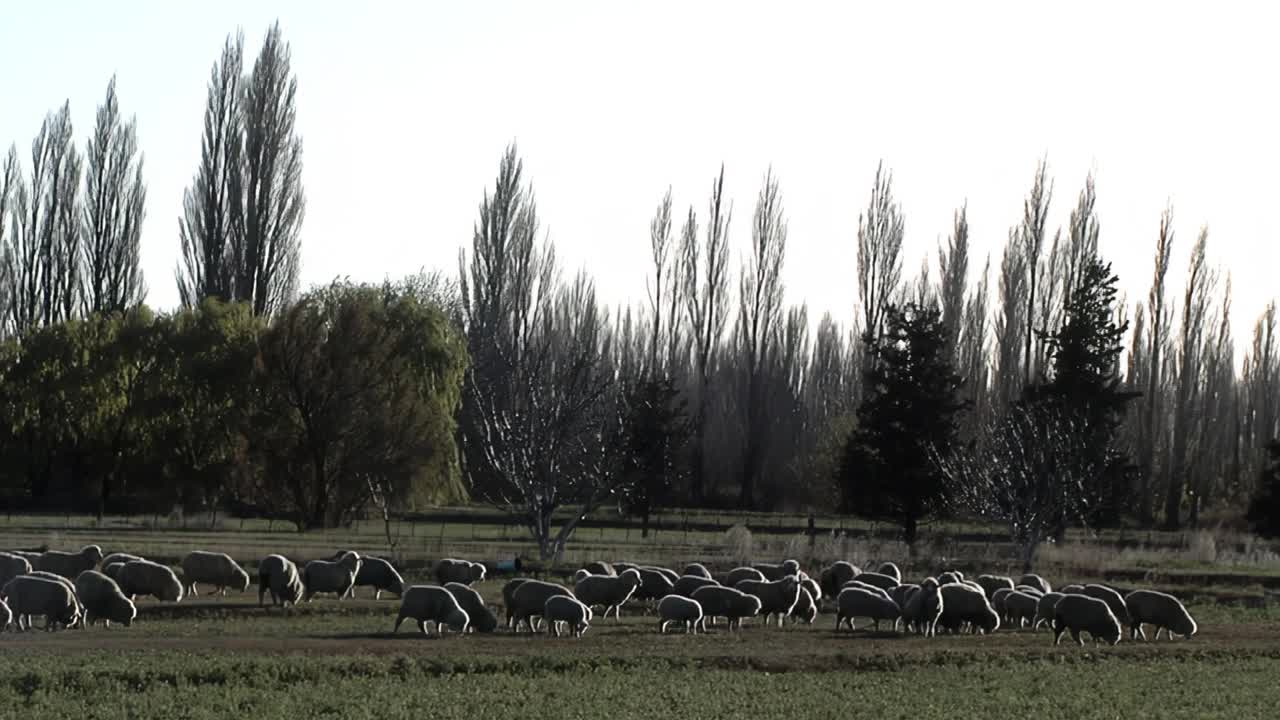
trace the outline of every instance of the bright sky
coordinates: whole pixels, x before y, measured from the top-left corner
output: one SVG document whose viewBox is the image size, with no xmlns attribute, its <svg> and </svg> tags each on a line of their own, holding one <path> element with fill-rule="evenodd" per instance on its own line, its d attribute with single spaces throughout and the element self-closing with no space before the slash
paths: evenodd
<svg viewBox="0 0 1280 720">
<path fill-rule="evenodd" d="M 569 268 L 587 267 L 609 303 L 643 299 L 648 220 L 670 184 L 680 218 L 691 202 L 703 216 L 712 179 L 723 161 L 735 210 L 731 232 L 736 254 L 746 250 L 754 196 L 770 163 L 779 176 L 790 230 L 785 275 L 788 303 L 807 302 L 814 318 L 827 309 L 846 321 L 853 315 L 856 224 L 881 158 L 892 170 L 906 219 L 907 268 L 911 273 L 949 230 L 953 210 L 967 199 L 977 267 L 989 251 L 996 266 L 1000 248 L 1017 219 L 1038 158 L 1047 155 L 1055 185 L 1052 223 L 1063 225 L 1089 170 L 1097 172 L 1102 246 L 1133 300 L 1145 296 L 1160 211 L 1172 201 L 1178 237 L 1171 294 L 1180 295 L 1187 252 L 1202 223 L 1210 227 L 1210 254 L 1234 274 L 1237 344 L 1276 289 L 1280 233 L 1280 97 L 1277 11 L 1264 3 L 956 2 L 411 2 L 225 1 L 199 5 L 185 2 L 62 0 L 7 7 L 0 29 L 0 147 L 15 141 L 24 155 L 46 112 L 69 98 L 82 143 L 113 72 L 125 114 L 136 114 L 150 192 L 142 255 L 152 306 L 172 307 L 182 193 L 197 167 L 206 84 L 227 33 L 244 28 L 249 64 L 270 22 L 280 19 L 299 81 L 298 128 L 303 137 L 308 208 L 303 234 L 303 285 L 343 275 L 372 281 L 432 266 L 453 272 L 506 143 L 517 140 L 544 224 Z"/>
</svg>

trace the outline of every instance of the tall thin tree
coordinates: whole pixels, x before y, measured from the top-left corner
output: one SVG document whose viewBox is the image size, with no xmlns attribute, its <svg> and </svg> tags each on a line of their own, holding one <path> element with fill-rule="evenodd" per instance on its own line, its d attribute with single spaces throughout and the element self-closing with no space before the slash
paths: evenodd
<svg viewBox="0 0 1280 720">
<path fill-rule="evenodd" d="M 870 201 L 865 212 L 859 215 L 857 241 L 857 268 L 859 304 L 862 312 L 861 324 L 864 338 L 878 338 L 886 309 L 898 291 L 902 280 L 902 244 L 904 236 L 904 221 L 901 208 L 893 196 L 891 171 L 885 170 L 882 162 L 877 168 Z"/>
</svg>

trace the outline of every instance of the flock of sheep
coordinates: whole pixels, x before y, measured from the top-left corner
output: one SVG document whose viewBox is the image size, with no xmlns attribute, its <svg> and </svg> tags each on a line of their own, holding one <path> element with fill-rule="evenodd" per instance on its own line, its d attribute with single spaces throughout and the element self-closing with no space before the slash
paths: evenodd
<svg viewBox="0 0 1280 720">
<path fill-rule="evenodd" d="M 691 563 L 682 574 L 666 568 L 622 563 L 591 562 L 575 573 L 570 585 L 529 578 L 513 578 L 501 588 L 507 627 L 517 633 L 524 627 L 536 633 L 542 624 L 557 637 L 564 630 L 579 638 L 591 625 L 596 607 L 619 618 L 625 604 L 639 603 L 657 615 L 659 633 L 674 625 L 694 634 L 723 618 L 731 632 L 751 618 L 762 617 L 765 625 L 789 620 L 813 624 L 825 603 L 835 611 L 835 629 L 854 628 L 855 619 L 867 619 L 877 631 L 882 621 L 927 636 L 945 632 L 991 633 L 1002 627 L 1051 627 L 1056 645 L 1067 631 L 1082 646 L 1085 632 L 1096 642 L 1119 643 L 1126 625 L 1132 639 L 1147 638 L 1142 626 L 1190 639 L 1198 626 L 1178 598 L 1159 592 L 1139 589 L 1124 595 L 1104 585 L 1067 585 L 1055 591 L 1038 574 L 1023 575 L 1017 582 L 1008 577 L 981 574 L 975 582 L 952 570 L 916 583 L 904 583 L 897 565 L 885 563 L 872 573 L 840 560 L 823 569 L 815 581 L 793 559 L 779 563 L 735 568 L 716 578 L 703 564 Z M 170 567 L 125 552 L 104 556 L 100 546 L 90 545 L 77 552 L 0 552 L 0 629 L 16 623 L 19 630 L 31 630 L 33 616 L 44 616 L 46 630 L 115 622 L 129 626 L 137 616 L 134 598 L 141 595 L 176 603 L 204 583 L 219 592 L 249 590 L 251 576 L 227 554 L 195 550 L 183 558 L 181 579 Z M 285 606 L 309 601 L 320 592 L 352 597 L 357 587 L 372 588 L 375 598 L 388 591 L 401 597 L 394 632 L 409 619 L 425 634 L 431 622 L 438 630 L 492 632 L 500 625 L 495 613 L 472 585 L 486 577 L 485 565 L 458 559 L 441 559 L 433 568 L 438 584 L 407 585 L 391 563 L 347 550 L 328 560 L 312 560 L 301 567 L 282 555 L 268 555 L 257 565 L 258 603 Z"/>
</svg>

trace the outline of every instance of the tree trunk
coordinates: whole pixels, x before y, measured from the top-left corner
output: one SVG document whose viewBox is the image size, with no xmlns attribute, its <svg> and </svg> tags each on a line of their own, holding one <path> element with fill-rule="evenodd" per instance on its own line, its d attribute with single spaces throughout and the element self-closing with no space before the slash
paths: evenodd
<svg viewBox="0 0 1280 720">
<path fill-rule="evenodd" d="M 648 538 L 650 516 L 647 510 L 642 513 L 642 533 L 641 535 L 642 539 Z"/>
<path fill-rule="evenodd" d="M 918 536 L 918 520 L 914 517 L 909 517 L 904 519 L 903 527 L 904 535 L 904 542 L 907 544 L 910 557 L 915 557 L 915 546 Z"/>
</svg>

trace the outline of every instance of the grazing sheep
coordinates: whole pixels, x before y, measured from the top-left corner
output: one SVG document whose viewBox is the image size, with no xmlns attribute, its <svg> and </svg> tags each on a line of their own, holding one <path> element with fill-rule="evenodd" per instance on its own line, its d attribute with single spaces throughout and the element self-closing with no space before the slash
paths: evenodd
<svg viewBox="0 0 1280 720">
<path fill-rule="evenodd" d="M 1015 588 L 1015 584 L 1011 578 L 1003 576 L 985 574 L 978 576 L 977 581 L 978 585 L 981 586 L 989 601 L 997 590 L 1004 588 L 1012 590 Z"/>
<path fill-rule="evenodd" d="M 1198 630 L 1197 624 L 1180 601 L 1172 595 L 1150 590 L 1136 590 L 1124 596 L 1129 620 L 1131 638 L 1147 639 L 1142 627 L 1143 623 L 1157 626 L 1154 639 L 1158 640 L 1162 630 L 1166 631 L 1167 635 L 1171 640 L 1175 633 L 1189 639 L 1195 635 Z"/>
<path fill-rule="evenodd" d="M 673 585 L 672 594 L 678 595 L 691 598 L 693 592 L 702 587 L 716 585 L 720 584 L 713 579 L 692 575 L 684 575 Z"/>
<path fill-rule="evenodd" d="M 1073 594 L 1063 596 L 1054 607 L 1054 645 L 1059 644 L 1062 636 L 1069 629 L 1073 638 L 1079 645 L 1085 645 L 1080 635 L 1081 631 L 1089 632 L 1095 642 L 1105 641 L 1112 645 L 1117 644 L 1121 637 L 1120 624 L 1104 601 L 1090 596 Z"/>
<path fill-rule="evenodd" d="M 779 564 L 761 563 L 752 564 L 752 567 L 761 573 L 766 581 L 774 581 L 779 580 L 786 576 L 793 575 L 798 575 L 800 571 L 800 566 L 797 560 L 788 559 Z"/>
<path fill-rule="evenodd" d="M 920 590 L 920 586 L 916 584 L 903 584 L 894 588 L 889 597 L 895 601 L 900 607 L 905 608 L 911 597 Z"/>
<path fill-rule="evenodd" d="M 914 626 L 915 630 L 927 637 L 935 636 L 937 623 L 943 610 L 943 599 L 937 580 L 933 578 L 927 578 L 921 583 L 919 591 L 912 594 L 903 608 L 903 616 L 905 621 Z"/>
<path fill-rule="evenodd" d="M 896 582 L 901 583 L 902 579 L 902 574 L 898 566 L 892 562 L 885 562 L 880 565 L 876 573 L 894 578 Z"/>
<path fill-rule="evenodd" d="M 300 602 L 304 594 L 304 588 L 300 574 L 295 564 L 284 556 L 273 554 L 263 559 L 258 568 L 259 592 L 259 606 L 263 605 L 265 595 L 269 590 L 273 606 L 279 604 L 283 607 Z"/>
<path fill-rule="evenodd" d="M 512 629 L 512 623 L 513 619 L 511 610 L 513 606 L 513 601 L 512 596 L 516 588 L 525 582 L 530 578 L 518 577 L 512 579 L 505 583 L 501 591 L 503 599 L 505 615 L 505 623 L 508 629 Z"/>
<path fill-rule="evenodd" d="M 146 559 L 140 556 L 128 553 L 120 552 L 116 552 L 108 555 L 101 560 L 100 566 L 104 568 L 109 564 L 118 563 L 123 563 L 135 560 L 141 560 Z"/>
<path fill-rule="evenodd" d="M 740 629 L 743 618 L 755 617 L 760 613 L 762 606 L 760 598 L 730 587 L 718 586 L 707 586 L 694 591 L 692 599 L 699 603 L 703 611 L 703 621 L 704 631 L 707 619 L 713 617 L 726 617 L 729 630 Z"/>
<path fill-rule="evenodd" d="M 444 586 L 454 597 L 460 606 L 467 614 L 469 619 L 468 630 L 483 633 L 493 632 L 497 628 L 498 622 L 497 617 L 485 603 L 479 592 L 467 585 L 459 583 L 449 583 Z"/>
<path fill-rule="evenodd" d="M 1061 592 L 1051 592 L 1046 594 L 1038 600 L 1036 614 L 1032 624 L 1032 630 L 1036 630 L 1043 625 L 1052 626 L 1053 616 L 1053 609 L 1065 594 Z"/>
<path fill-rule="evenodd" d="M 706 579 L 712 579 L 712 575 L 706 567 L 700 563 L 693 562 L 687 565 L 682 576 L 691 576 L 700 577 Z"/>
<path fill-rule="evenodd" d="M 6 601 L 19 630 L 33 630 L 30 618 L 35 615 L 43 615 L 45 619 L 45 631 L 54 631 L 58 626 L 73 627 L 79 619 L 79 606 L 72 590 L 62 583 L 47 578 L 30 575 L 22 575 L 8 581 L 0 590 L 0 594 Z"/>
<path fill-rule="evenodd" d="M 604 607 L 603 619 L 607 617 L 611 608 L 614 612 L 615 619 L 620 618 L 620 610 L 622 605 L 633 596 L 642 583 L 640 570 L 629 569 L 617 576 L 592 575 L 576 583 L 572 592 L 578 600 L 590 607 L 599 605 Z"/>
<path fill-rule="evenodd" d="M 1106 603 L 1122 627 L 1130 624 L 1130 618 L 1124 598 L 1114 589 L 1103 585 L 1095 584 L 1090 584 L 1085 586 L 1083 594 L 1092 597 L 1102 600 Z"/>
<path fill-rule="evenodd" d="M 460 559 L 446 558 L 438 561 L 435 565 L 433 574 L 441 586 L 450 582 L 457 582 L 468 585 L 485 580 L 486 570 L 484 565 Z"/>
<path fill-rule="evenodd" d="M 0 552 L 0 587 L 11 579 L 18 576 L 30 573 L 32 569 L 30 561 L 19 555 Z"/>
<path fill-rule="evenodd" d="M 617 562 L 612 565 L 618 575 L 628 569 L 637 569 L 640 567 L 638 564 L 626 562 Z"/>
<path fill-rule="evenodd" d="M 862 582 L 859 578 L 846 583 L 840 590 L 854 588 L 866 590 L 878 595 L 886 599 L 893 599 L 888 591 L 877 586 Z"/>
<path fill-rule="evenodd" d="M 783 626 L 785 617 L 789 615 L 797 603 L 801 589 L 796 576 L 787 576 L 779 580 L 770 582 L 766 581 L 744 580 L 735 585 L 735 589 L 760 598 L 761 602 L 760 612 L 765 615 L 765 624 L 768 625 L 770 617 L 776 615 L 779 627 Z"/>
<path fill-rule="evenodd" d="M 434 585 L 417 585 L 406 588 L 401 598 L 401 604 L 392 634 L 396 633 L 404 619 L 410 618 L 416 621 L 421 634 L 430 634 L 426 626 L 426 622 L 434 622 L 438 633 L 443 634 L 447 626 L 460 633 L 465 632 L 470 623 L 470 617 L 463 609 L 450 591 L 443 587 Z"/>
<path fill-rule="evenodd" d="M 981 591 L 961 583 L 953 583 L 940 586 L 943 608 L 937 624 L 954 633 L 959 631 L 964 624 L 969 624 L 974 632 L 993 633 L 1000 626 L 1000 618 Z"/>
<path fill-rule="evenodd" d="M 1045 593 L 1036 586 L 1022 584 L 1015 587 L 1016 591 L 1032 595 L 1038 598 L 1043 596 Z"/>
<path fill-rule="evenodd" d="M 846 561 L 837 561 L 821 571 L 819 584 L 822 591 L 825 595 L 836 595 L 845 583 L 855 578 L 862 570 L 856 566 Z"/>
<path fill-rule="evenodd" d="M 225 595 L 226 589 L 231 588 L 243 593 L 248 589 L 250 582 L 248 574 L 228 554 L 202 551 L 194 551 L 187 554 L 182 561 L 183 578 L 187 595 L 192 596 L 197 595 L 196 586 L 197 582 L 204 582 L 215 587 L 219 595 Z"/>
<path fill-rule="evenodd" d="M 670 568 L 655 566 L 642 566 L 641 570 L 646 569 L 660 573 L 673 584 L 679 579 L 680 575 Z"/>
<path fill-rule="evenodd" d="M 674 581 L 665 573 L 658 568 L 648 567 L 640 567 L 634 570 L 640 575 L 641 583 L 632 596 L 636 600 L 656 600 L 671 593 L 674 587 Z"/>
<path fill-rule="evenodd" d="M 586 564 L 583 568 L 589 573 L 593 575 L 599 575 L 614 576 L 618 574 L 614 567 L 608 563 L 600 561 L 593 561 Z"/>
<path fill-rule="evenodd" d="M 703 609 L 698 602 L 690 598 L 673 594 L 660 599 L 657 605 L 657 610 L 659 617 L 659 626 L 660 634 L 664 633 L 669 624 L 675 622 L 683 625 L 687 634 L 696 633 L 703 620 Z"/>
<path fill-rule="evenodd" d="M 1038 590 L 1042 595 L 1051 591 L 1052 589 L 1050 585 L 1044 578 L 1037 574 L 1031 573 L 1027 573 L 1020 578 L 1017 585 L 1022 586 L 1029 586 Z"/>
<path fill-rule="evenodd" d="M 1084 594 L 1084 585 L 1078 584 L 1070 584 L 1059 588 L 1058 592 L 1064 594 Z"/>
<path fill-rule="evenodd" d="M 758 569 L 751 567 L 738 567 L 728 572 L 724 577 L 722 584 L 727 587 L 734 587 L 740 582 L 744 580 L 753 580 L 762 582 L 766 580 L 765 576 Z"/>
<path fill-rule="evenodd" d="M 815 605 L 819 605 L 823 595 L 821 588 L 818 582 L 806 575 L 802 575 L 800 581 L 801 587 L 809 591 L 815 602 Z"/>
<path fill-rule="evenodd" d="M 74 583 L 77 597 L 84 608 L 83 625 L 88 626 L 96 624 L 97 620 L 102 619 L 108 629 L 113 621 L 130 627 L 137 614 L 136 605 L 126 597 L 114 580 L 102 573 L 87 569 L 77 577 Z"/>
<path fill-rule="evenodd" d="M 1019 630 L 1027 623 L 1034 623 L 1040 598 L 1033 595 L 1015 590 L 1004 597 L 1005 617 L 1009 623 L 1016 623 Z"/>
<path fill-rule="evenodd" d="M 59 583 L 66 587 L 72 594 L 72 598 L 76 602 L 78 617 L 83 620 L 85 608 L 79 599 L 76 588 L 72 580 L 56 574 L 47 571 L 35 570 L 28 574 L 33 577 L 37 577 Z M 74 624 L 70 627 L 79 627 L 83 628 L 83 624 Z"/>
<path fill-rule="evenodd" d="M 998 588 L 992 595 L 989 602 L 1001 618 L 1007 618 L 1006 598 L 1012 593 L 1017 591 L 1010 588 Z"/>
<path fill-rule="evenodd" d="M 34 566 L 35 564 L 43 553 L 35 551 L 14 550 L 10 550 L 6 553 L 22 557 Z"/>
<path fill-rule="evenodd" d="M 899 581 L 890 576 L 878 573 L 865 572 L 856 576 L 854 580 L 877 587 L 883 590 L 888 591 L 900 584 Z"/>
<path fill-rule="evenodd" d="M 11 610 L 4 600 L 0 598 L 0 632 L 5 631 L 13 621 L 13 614 Z"/>
<path fill-rule="evenodd" d="M 819 609 L 817 600 L 806 586 L 802 582 L 796 604 L 792 609 L 790 616 L 797 621 L 801 621 L 807 624 L 813 624 L 818 614 Z"/>
<path fill-rule="evenodd" d="M 96 545 L 87 545 L 79 551 L 74 553 L 50 550 L 43 553 L 36 561 L 32 562 L 33 569 L 50 572 L 71 580 L 85 570 L 94 569 L 103 558 L 103 553 L 100 547 Z"/>
<path fill-rule="evenodd" d="M 961 572 L 952 570 L 941 573 L 937 578 L 939 585 L 958 584 L 963 581 L 963 575 Z"/>
<path fill-rule="evenodd" d="M 340 601 L 354 585 L 362 563 L 361 557 L 355 551 L 346 551 L 337 561 L 319 560 L 312 560 L 305 565 L 302 571 L 302 581 L 305 587 L 304 602 L 310 602 L 317 593 L 334 593 Z"/>
<path fill-rule="evenodd" d="M 874 629 L 878 630 L 880 620 L 893 621 L 895 629 L 902 614 L 901 608 L 892 600 L 861 588 L 848 588 L 841 591 L 837 598 L 836 631 L 840 630 L 846 623 L 851 631 L 856 629 L 854 618 L 865 617 L 872 620 Z"/>
<path fill-rule="evenodd" d="M 531 631 L 537 631 L 532 618 L 542 616 L 547 600 L 555 596 L 575 597 L 573 592 L 563 585 L 531 579 L 516 586 L 511 594 L 511 605 L 507 608 L 514 624 L 514 629 L 518 633 L 522 622 L 528 625 Z"/>
<path fill-rule="evenodd" d="M 161 602 L 181 602 L 183 595 L 183 586 L 172 569 L 167 566 L 145 560 L 137 560 L 124 563 L 115 580 L 124 594 L 132 599 L 139 595 L 151 595 Z"/>
<path fill-rule="evenodd" d="M 374 591 L 374 599 L 379 600 L 382 592 L 390 592 L 399 596 L 403 593 L 404 582 L 401 576 L 390 562 L 384 559 L 370 556 L 363 556 L 353 585 L 348 592 L 349 596 L 354 597 L 355 587 L 372 587 Z"/>
<path fill-rule="evenodd" d="M 575 572 L 571 578 L 571 582 L 576 585 L 579 581 L 587 577 L 591 577 L 591 573 L 584 569 L 580 569 Z"/>
<path fill-rule="evenodd" d="M 580 638 L 587 630 L 593 617 L 592 610 L 572 596 L 560 595 L 554 595 L 548 597 L 541 612 L 548 625 L 548 634 L 559 638 L 561 622 L 567 625 L 573 637 Z"/>
</svg>

